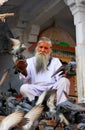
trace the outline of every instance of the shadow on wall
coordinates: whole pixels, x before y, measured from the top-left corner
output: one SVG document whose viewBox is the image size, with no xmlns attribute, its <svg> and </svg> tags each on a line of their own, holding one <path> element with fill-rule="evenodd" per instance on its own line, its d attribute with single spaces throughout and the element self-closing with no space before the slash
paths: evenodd
<svg viewBox="0 0 85 130">
<path fill-rule="evenodd" d="M 10 54 L 4 53 L 2 54 L 1 52 L 0 56 L 0 60 L 1 58 L 0 63 L 0 80 L 2 76 L 5 71 L 9 68 L 10 70 L 10 72 L 3 84 L 0 86 L 0 93 L 3 92 L 7 92 L 8 88 L 9 89 L 11 83 L 11 87 L 16 89 L 16 90 L 19 94 L 19 89 L 22 83 L 21 82 L 19 79 L 19 75 L 18 74 L 14 74 L 13 64 L 12 57 Z"/>
<path fill-rule="evenodd" d="M 9 89 L 11 83 L 11 87 L 16 89 L 17 92 L 19 92 L 19 88 L 21 84 L 21 81 L 19 79 L 18 74 L 14 74 L 14 69 L 12 68 L 13 66 L 12 55 L 9 54 L 9 51 L 11 46 L 9 42 L 8 37 L 13 38 L 14 38 L 14 37 L 9 27 L 8 26 L 7 22 L 4 22 L 6 23 L 0 21 L 0 60 L 1 58 L 0 63 L 0 80 L 2 76 L 5 71 L 9 68 L 10 70 L 10 72 L 3 84 L 0 86 L 0 92 L 7 92 L 8 88 Z"/>
<path fill-rule="evenodd" d="M 9 50 L 11 46 L 9 43 L 8 37 L 9 39 L 9 37 L 13 38 L 13 35 L 9 27 L 8 26 L 7 22 L 3 23 L 5 22 L 0 21 L 0 53 L 1 53 L 5 52 Z"/>
</svg>

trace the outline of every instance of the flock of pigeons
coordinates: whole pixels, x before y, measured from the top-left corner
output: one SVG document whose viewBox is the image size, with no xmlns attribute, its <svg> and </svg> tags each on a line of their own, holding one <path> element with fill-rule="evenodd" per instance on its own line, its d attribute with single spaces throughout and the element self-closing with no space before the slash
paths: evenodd
<svg viewBox="0 0 85 130">
<path fill-rule="evenodd" d="M 49 125 L 53 130 L 57 130 L 57 128 L 61 127 L 61 129 L 66 130 L 75 130 L 75 125 L 77 126 L 76 130 L 85 130 L 85 104 L 79 104 L 75 103 L 73 99 L 70 99 L 68 95 L 64 91 L 65 96 L 68 98 L 67 101 L 64 102 L 57 105 L 55 101 L 56 95 L 57 90 L 52 90 L 48 91 L 45 91 L 38 97 L 33 106 L 29 104 L 27 98 L 21 97 L 22 98 L 17 98 L 17 94 L 16 92 L 12 93 L 11 91 L 8 95 L 0 95 L 0 130 L 42 130 L 39 128 L 43 127 L 43 130 L 46 130 L 47 126 L 50 130 Z M 53 124 L 51 127 L 50 125 L 52 122 Z M 47 122 L 50 121 L 50 124 Z"/>
<path fill-rule="evenodd" d="M 56 125 L 52 126 L 53 130 L 54 130 L 60 125 L 62 126 L 64 130 L 74 130 L 74 125 L 77 124 L 77 129 L 80 130 L 84 130 L 85 128 L 85 113 L 84 115 L 85 110 L 85 106 L 81 106 L 81 104 L 76 104 L 71 100 L 67 99 L 69 100 L 65 102 L 56 106 L 55 97 L 56 99 L 56 90 L 46 91 L 41 94 L 40 97 L 39 96 L 36 102 L 35 100 L 35 104 L 34 106 L 30 105 L 26 98 L 20 97 L 22 98 L 18 99 L 16 98 L 17 94 L 17 92 L 13 92 L 11 87 L 11 91 L 4 95 L 2 93 L 0 96 L 0 130 L 39 130 L 43 125 L 43 129 L 46 129 L 48 125 L 49 126 L 47 122 L 45 121 L 51 120 L 55 122 L 54 124 Z M 12 55 L 13 59 L 14 66 L 12 68 L 16 70 L 16 61 L 20 59 L 24 59 L 25 61 L 25 55 L 24 57 L 23 52 L 27 49 L 25 45 L 21 44 L 21 42 L 17 39 L 12 38 L 8 38 L 8 39 L 11 44 L 11 50 L 8 52 Z M 76 74 L 75 72 L 76 64 L 75 60 L 71 59 L 73 60 L 68 64 L 64 65 L 51 76 L 53 76 L 58 73 L 61 72 L 60 74 L 66 74 L 66 76 L 72 76 Z M 0 81 L 0 86 L 1 86 L 9 74 L 10 72 L 10 68 L 4 72 L 4 73 Z M 68 96 L 64 91 L 64 93 L 68 99 Z M 63 123 L 63 127 L 62 125 Z"/>
<path fill-rule="evenodd" d="M 62 103 L 58 105 L 56 105 L 56 100 L 55 102 L 56 94 L 57 90 L 45 91 L 35 100 L 35 104 L 34 105 L 30 105 L 27 99 L 23 97 L 19 98 L 17 98 L 18 95 L 16 91 L 15 91 L 11 88 L 9 92 L 4 95 L 1 92 L 0 97 L 0 130 L 37 130 L 41 129 L 41 125 L 43 128 L 43 130 L 46 130 L 46 128 L 50 130 L 56 130 L 59 126 L 64 130 L 75 130 L 75 125 L 77 125 L 77 130 L 85 130 L 85 104 L 81 104 L 75 103 L 76 102 L 72 99 L 70 99 L 68 95 L 64 92 L 65 96 L 67 97 L 67 101 Z M 12 43 L 12 50 L 11 48 L 10 53 L 13 57 L 13 61 L 14 65 L 13 68 L 17 69 L 16 68 L 15 64 L 18 59 L 25 59 L 24 55 L 21 53 L 26 49 L 25 45 L 21 44 L 21 43 L 18 39 L 10 38 L 9 39 L 10 43 Z M 65 74 L 65 71 L 67 76 L 71 76 L 75 75 L 75 70 L 76 64 L 74 60 L 65 66 L 63 66 L 57 71 L 51 76 L 53 76 L 59 72 L 61 71 L 61 72 Z M 1 86 L 9 74 L 10 73 L 10 69 L 7 69 L 4 73 L 0 81 L 0 86 Z M 0 5 L 2 5 L 8 0 L 0 0 Z M 50 127 L 49 127 L 52 122 L 54 124 Z M 50 124 L 47 122 L 50 121 Z"/>
<path fill-rule="evenodd" d="M 4 95 L 2 93 L 0 96 L 0 130 L 37 130 L 41 129 L 41 125 L 43 128 L 43 130 L 46 130 L 46 128 L 55 130 L 60 126 L 61 126 L 61 129 L 66 130 L 74 130 L 75 128 L 75 124 L 77 125 L 77 129 L 80 130 L 85 130 L 85 106 L 81 104 L 76 104 L 73 99 L 72 101 L 69 97 L 64 91 L 64 93 L 67 98 L 67 101 L 62 103 L 58 105 L 56 105 L 56 100 L 55 102 L 57 90 L 45 91 L 35 100 L 35 104 L 34 105 L 30 105 L 28 100 L 27 99 L 23 97 L 19 98 L 17 98 L 18 95 L 16 91 L 15 91 L 11 88 L 9 92 L 8 90 L 8 93 Z M 9 39 L 11 44 L 12 42 L 12 47 L 10 51 L 10 53 L 13 57 L 14 68 L 16 69 L 15 62 L 20 59 L 25 59 L 25 58 L 22 52 L 26 50 L 26 48 L 23 44 L 22 45 L 18 39 L 10 38 Z M 53 76 L 61 71 L 63 75 L 65 72 L 70 76 L 76 75 L 75 74 L 75 69 L 76 65 L 75 61 L 71 61 L 68 65 L 67 63 L 66 66 L 62 66 L 59 70 L 55 72 L 52 76 Z M 10 68 L 4 72 L 4 73 L 0 81 L 0 86 L 1 86 L 9 74 L 10 72 Z M 54 125 L 49 128 L 49 126 L 53 121 L 53 123 Z M 48 122 L 46 121 L 51 121 L 51 123 L 49 125 Z"/>
</svg>

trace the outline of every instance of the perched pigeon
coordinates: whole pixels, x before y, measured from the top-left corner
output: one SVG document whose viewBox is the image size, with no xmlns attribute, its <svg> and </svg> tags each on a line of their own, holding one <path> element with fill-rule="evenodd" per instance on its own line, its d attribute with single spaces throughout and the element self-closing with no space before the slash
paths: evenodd
<svg viewBox="0 0 85 130">
<path fill-rule="evenodd" d="M 85 130 L 85 123 L 79 123 L 77 127 L 78 129 L 79 130 Z"/>
</svg>

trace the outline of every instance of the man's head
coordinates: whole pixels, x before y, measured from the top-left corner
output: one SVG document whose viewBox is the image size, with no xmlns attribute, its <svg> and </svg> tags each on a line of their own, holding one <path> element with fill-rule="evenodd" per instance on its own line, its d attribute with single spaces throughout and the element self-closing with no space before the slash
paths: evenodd
<svg viewBox="0 0 85 130">
<path fill-rule="evenodd" d="M 36 59 L 36 69 L 37 73 L 41 71 L 45 71 L 47 69 L 47 65 L 49 62 L 50 56 L 52 52 L 52 44 L 50 39 L 46 37 L 42 37 L 42 39 L 41 37 L 37 44 L 36 51 L 36 55 L 35 53 Z"/>
</svg>

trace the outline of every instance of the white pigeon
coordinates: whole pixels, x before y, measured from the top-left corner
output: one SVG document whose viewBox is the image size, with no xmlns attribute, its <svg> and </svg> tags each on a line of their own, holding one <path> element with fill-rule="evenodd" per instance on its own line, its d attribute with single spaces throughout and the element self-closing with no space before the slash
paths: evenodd
<svg viewBox="0 0 85 130">
<path fill-rule="evenodd" d="M 26 118 L 29 120 L 26 125 L 25 125 L 21 128 L 24 130 L 28 130 L 32 127 L 34 122 L 39 118 L 43 111 L 43 105 L 37 105 L 35 106 L 23 117 Z"/>
<path fill-rule="evenodd" d="M 20 40 L 12 38 L 9 38 L 11 42 L 12 46 L 11 54 L 16 55 L 16 54 L 20 54 L 22 52 L 26 49 L 26 46 L 23 44 L 21 44 Z"/>
<path fill-rule="evenodd" d="M 0 130 L 8 130 L 13 127 L 15 126 L 22 121 L 24 114 L 22 111 L 17 111 L 3 118 L 0 122 Z"/>
</svg>

